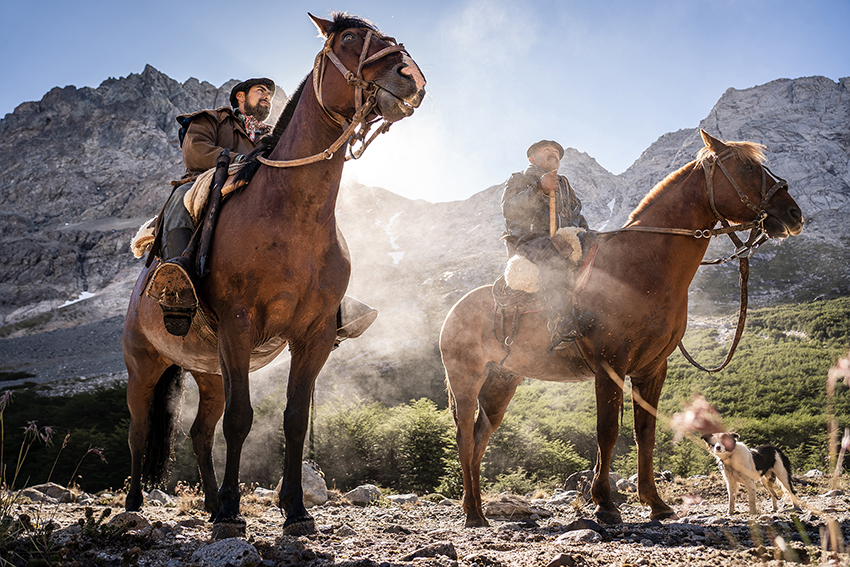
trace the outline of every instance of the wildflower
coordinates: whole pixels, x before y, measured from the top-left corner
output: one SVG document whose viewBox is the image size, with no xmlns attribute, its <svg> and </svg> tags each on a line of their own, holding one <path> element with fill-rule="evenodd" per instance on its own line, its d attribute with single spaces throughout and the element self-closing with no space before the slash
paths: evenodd
<svg viewBox="0 0 850 567">
<path fill-rule="evenodd" d="M 850 353 L 839 360 L 828 372 L 828 380 L 827 384 L 830 392 L 834 391 L 835 386 L 839 380 L 843 380 L 846 385 L 850 386 Z"/>
<path fill-rule="evenodd" d="M 107 461 L 104 456 L 102 452 L 102 448 L 92 447 L 90 447 L 87 452 L 88 455 L 88 453 L 92 453 L 96 455 L 100 458 L 103 463 L 107 463 Z"/>
<path fill-rule="evenodd" d="M 0 410 L 3 410 L 10 403 L 14 393 L 10 390 L 6 390 L 0 397 Z"/>
<path fill-rule="evenodd" d="M 39 435 L 38 434 L 38 429 L 37 422 L 33 420 L 34 421 L 29 421 L 27 425 L 24 429 L 24 434 L 26 435 L 30 433 L 31 433 L 35 436 Z"/>
<path fill-rule="evenodd" d="M 45 444 L 49 444 L 55 432 L 51 426 L 45 426 L 42 430 L 40 436 L 42 440 Z"/>
</svg>

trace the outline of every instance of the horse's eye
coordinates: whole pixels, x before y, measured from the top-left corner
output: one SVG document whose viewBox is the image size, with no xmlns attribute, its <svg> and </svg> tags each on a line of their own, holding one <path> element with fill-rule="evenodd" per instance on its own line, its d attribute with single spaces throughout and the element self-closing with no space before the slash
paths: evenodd
<svg viewBox="0 0 850 567">
<path fill-rule="evenodd" d="M 745 163 L 742 165 L 742 169 L 746 172 L 750 172 L 754 170 L 754 168 L 752 164 L 750 163 Z"/>
<path fill-rule="evenodd" d="M 356 36 L 353 33 L 349 32 L 348 32 L 343 35 L 342 39 L 344 43 L 348 43 L 353 42 Z"/>
</svg>

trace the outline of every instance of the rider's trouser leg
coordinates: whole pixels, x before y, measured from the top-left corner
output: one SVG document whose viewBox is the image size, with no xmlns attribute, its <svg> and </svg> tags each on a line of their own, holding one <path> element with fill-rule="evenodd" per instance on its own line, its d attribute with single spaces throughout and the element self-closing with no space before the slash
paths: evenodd
<svg viewBox="0 0 850 567">
<path fill-rule="evenodd" d="M 147 289 L 146 294 L 160 304 L 163 312 L 163 323 L 168 332 L 177 336 L 185 336 L 188 332 L 198 304 L 198 300 L 194 283 L 194 261 L 187 249 L 194 230 L 194 225 L 183 203 L 183 197 L 188 189 L 179 188 L 174 191 L 165 208 L 162 229 L 163 242 L 162 246 L 164 262 L 155 270 Z"/>
</svg>

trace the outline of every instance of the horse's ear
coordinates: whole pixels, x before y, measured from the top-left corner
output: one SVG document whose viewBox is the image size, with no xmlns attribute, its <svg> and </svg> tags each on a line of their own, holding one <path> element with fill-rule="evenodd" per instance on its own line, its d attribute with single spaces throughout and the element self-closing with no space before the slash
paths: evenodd
<svg viewBox="0 0 850 567">
<path fill-rule="evenodd" d="M 315 16 L 308 12 L 308 16 L 312 21 L 317 28 L 320 34 L 325 37 L 328 37 L 332 22 Z"/>
<path fill-rule="evenodd" d="M 701 129 L 700 128 L 700 133 L 706 147 L 711 149 L 715 154 L 719 154 L 728 147 L 724 143 L 708 134 L 708 133 Z"/>
</svg>

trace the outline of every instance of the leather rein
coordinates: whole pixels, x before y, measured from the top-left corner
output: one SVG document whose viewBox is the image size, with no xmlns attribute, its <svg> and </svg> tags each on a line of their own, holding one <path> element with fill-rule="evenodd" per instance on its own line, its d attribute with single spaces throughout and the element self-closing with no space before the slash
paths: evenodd
<svg viewBox="0 0 850 567">
<path fill-rule="evenodd" d="M 778 190 L 789 187 L 787 182 L 773 173 L 765 165 L 760 164 L 762 181 L 761 188 L 761 203 L 757 206 L 748 198 L 723 164 L 724 160 L 732 156 L 732 149 L 728 149 L 709 159 L 703 164 L 708 202 L 716 221 L 720 223 L 720 228 L 700 229 L 684 229 L 659 227 L 627 226 L 617 230 L 601 233 L 602 235 L 615 234 L 623 232 L 646 232 L 706 238 L 727 234 L 737 248 L 729 258 L 701 262 L 701 265 L 717 265 L 737 258 L 739 262 L 740 305 L 736 332 L 730 349 L 724 361 L 719 366 L 708 369 L 697 363 L 687 351 L 680 339 L 678 346 L 684 357 L 695 367 L 709 373 L 718 372 L 727 366 L 731 360 L 743 333 L 746 316 L 748 297 L 749 258 L 757 247 L 768 239 L 763 224 L 767 216 L 766 205 Z M 715 170 L 715 166 L 719 168 L 736 191 L 741 201 L 758 216 L 752 221 L 739 224 L 731 224 L 717 209 L 715 204 L 713 179 Z M 745 243 L 734 233 L 744 230 L 750 230 L 750 235 Z M 769 189 L 767 186 L 768 172 L 775 182 Z"/>
<path fill-rule="evenodd" d="M 384 121 L 367 141 L 366 136 L 372 125 L 383 117 L 370 121 L 367 117 L 377 104 L 377 91 L 380 87 L 373 81 L 365 81 L 362 76 L 362 70 L 365 66 L 394 53 L 406 51 L 403 45 L 397 43 L 395 39 L 367 29 L 356 72 L 349 70 L 332 50 L 332 46 L 335 34 L 329 35 L 322 50 L 316 55 L 312 77 L 313 88 L 320 107 L 330 119 L 344 129 L 341 135 L 324 151 L 305 158 L 289 160 L 273 160 L 260 156 L 255 159 L 264 165 L 279 168 L 295 167 L 332 159 L 336 152 L 345 145 L 350 143 L 350 154 L 346 159 L 358 159 L 375 138 L 389 129 L 391 122 Z M 330 61 L 345 78 L 349 85 L 355 85 L 355 112 L 350 120 L 325 106 L 322 94 L 322 83 L 326 66 L 326 60 Z M 373 36 L 391 44 L 369 57 L 368 52 Z M 352 148 L 358 140 L 362 146 L 356 150 Z"/>
</svg>

